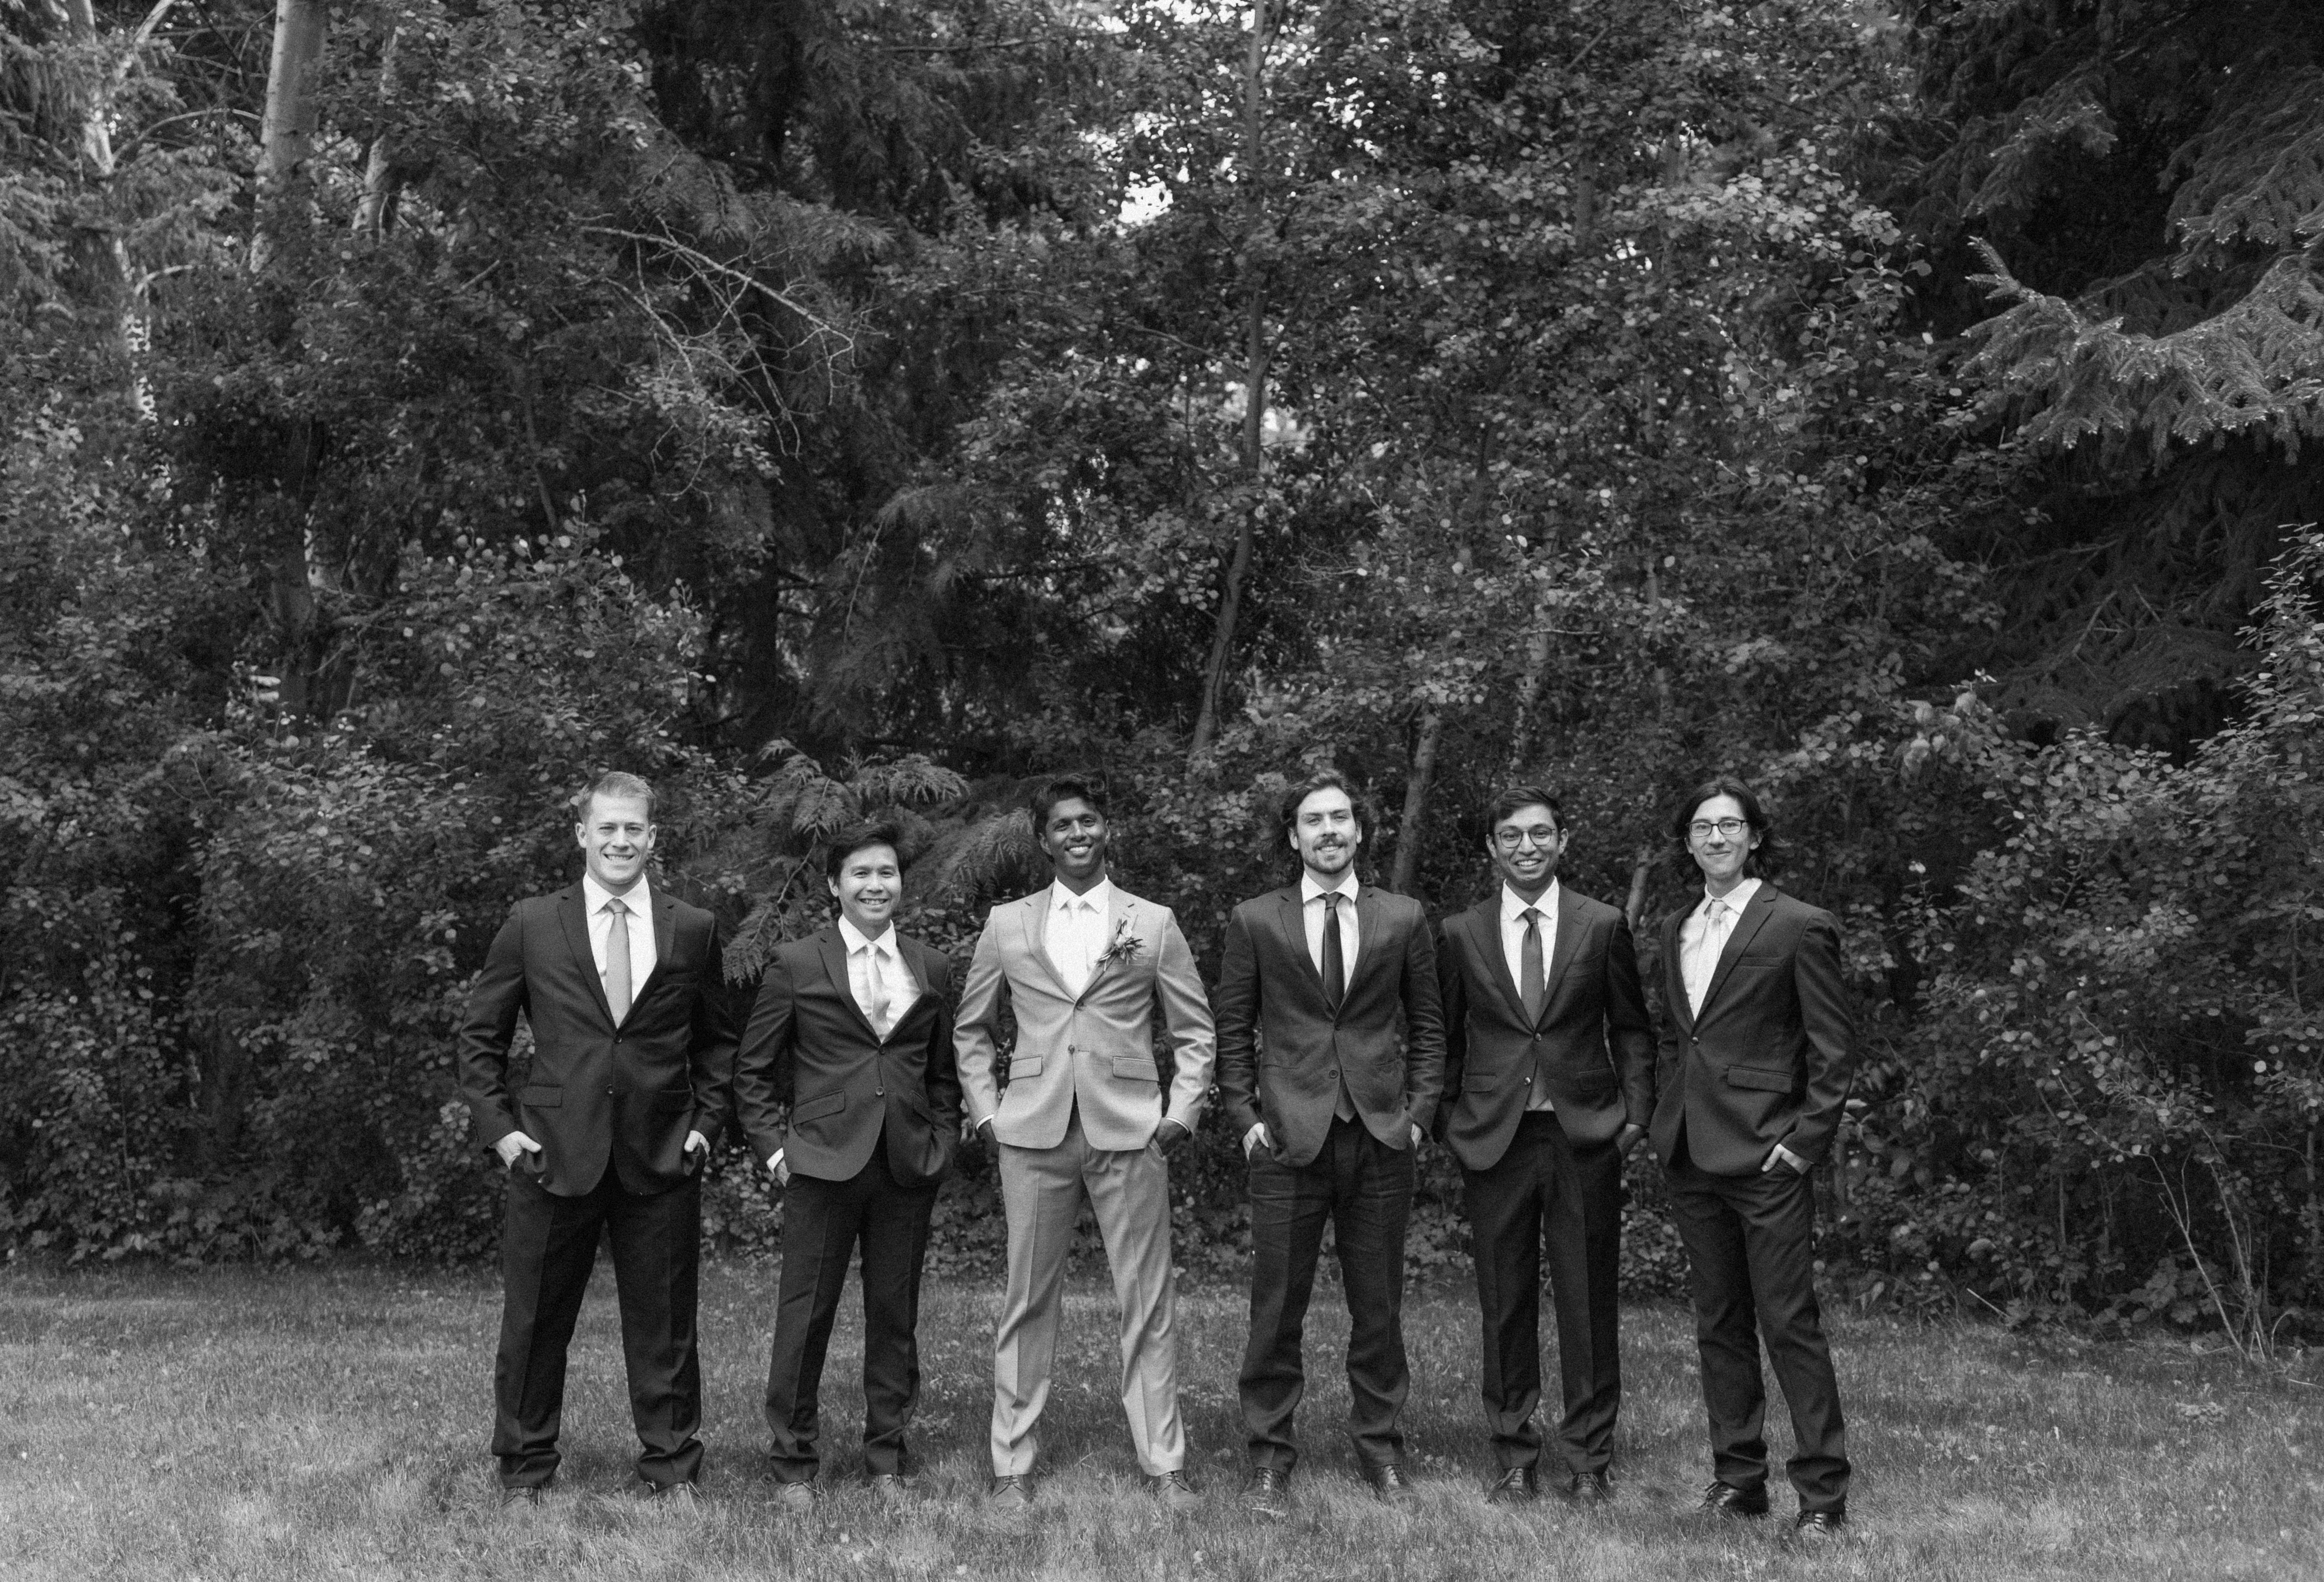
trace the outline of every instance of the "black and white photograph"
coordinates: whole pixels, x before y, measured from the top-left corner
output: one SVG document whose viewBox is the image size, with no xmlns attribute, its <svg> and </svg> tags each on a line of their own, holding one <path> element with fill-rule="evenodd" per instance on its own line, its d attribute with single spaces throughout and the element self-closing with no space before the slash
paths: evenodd
<svg viewBox="0 0 2324 1582">
<path fill-rule="evenodd" d="M 2279 1582 L 2324 1575 L 2324 3 L 2265 0 L 0 0 L 0 1573 L 14 1582 Z"/>
</svg>

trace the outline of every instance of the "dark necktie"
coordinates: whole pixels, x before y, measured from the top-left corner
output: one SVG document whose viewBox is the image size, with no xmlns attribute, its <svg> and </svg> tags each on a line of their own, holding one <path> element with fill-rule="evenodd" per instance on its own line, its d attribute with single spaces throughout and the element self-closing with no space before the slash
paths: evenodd
<svg viewBox="0 0 2324 1582">
<path fill-rule="evenodd" d="M 1545 996 L 1545 976 L 1543 948 L 1539 927 L 1541 913 L 1537 908 L 1528 907 L 1521 913 L 1526 925 L 1520 949 L 1520 994 L 1529 1025 L 1538 1025 Z"/>
<path fill-rule="evenodd" d="M 1336 1015 L 1343 1000 L 1346 976 L 1343 949 L 1337 913 L 1342 896 L 1334 891 L 1323 896 L 1326 910 L 1321 949 L 1323 985 L 1328 1006 Z"/>
</svg>

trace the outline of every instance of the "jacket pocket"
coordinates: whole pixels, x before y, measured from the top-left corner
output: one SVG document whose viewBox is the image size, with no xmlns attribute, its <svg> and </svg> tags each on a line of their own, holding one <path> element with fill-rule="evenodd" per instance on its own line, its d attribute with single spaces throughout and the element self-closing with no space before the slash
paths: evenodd
<svg viewBox="0 0 2324 1582">
<path fill-rule="evenodd" d="M 1159 1083 L 1158 1066 L 1151 1059 L 1131 1056 L 1112 1058 L 1111 1069 L 1112 1075 L 1117 1078 Z"/>
<path fill-rule="evenodd" d="M 1012 1085 L 1019 1078 L 1038 1076 L 1042 1072 L 1044 1065 L 1044 1056 L 1020 1056 L 1012 1058 L 1009 1066 L 1008 1075 Z"/>
<path fill-rule="evenodd" d="M 560 1107 L 562 1101 L 562 1087 L 554 1085 L 534 1085 L 526 1087 L 520 1094 L 520 1103 L 530 1108 Z"/>
<path fill-rule="evenodd" d="M 1726 1068 L 1725 1078 L 1729 1085 L 1757 1090 L 1789 1094 L 1794 1087 L 1794 1076 L 1788 1070 L 1760 1068 L 1738 1064 Z"/>
<path fill-rule="evenodd" d="M 790 1123 L 794 1125 L 843 1110 L 847 1103 L 847 1095 L 843 1091 L 829 1094 L 796 1106 L 792 1112 Z"/>
</svg>

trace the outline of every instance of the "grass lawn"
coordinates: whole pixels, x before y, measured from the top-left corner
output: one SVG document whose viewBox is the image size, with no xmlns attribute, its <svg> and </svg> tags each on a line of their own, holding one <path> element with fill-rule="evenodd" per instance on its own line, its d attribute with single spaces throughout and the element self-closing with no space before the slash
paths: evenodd
<svg viewBox="0 0 2324 1582">
<path fill-rule="evenodd" d="M 1688 1320 L 1674 1307 L 1629 1311 L 1616 1506 L 1603 1513 L 1486 1508 L 1473 1295 L 1456 1291 L 1414 1300 L 1407 1310 L 1416 1384 L 1406 1420 L 1419 1496 L 1406 1512 L 1377 1506 L 1357 1485 L 1344 1437 L 1343 1317 L 1335 1286 L 1318 1290 L 1293 1516 L 1272 1527 L 1242 1517 L 1233 1377 L 1244 1331 L 1243 1292 L 1218 1283 L 1181 1291 L 1181 1369 L 1201 1513 L 1167 1518 L 1143 1496 L 1120 1424 L 1110 1294 L 1080 1287 L 1070 1302 L 1036 1507 L 1014 1523 L 982 1508 L 993 1288 L 961 1283 L 931 1289 L 924 1311 L 921 1497 L 891 1512 L 858 1491 L 860 1314 L 844 1318 L 825 1381 L 826 1496 L 810 1519 L 777 1518 L 758 1481 L 765 1439 L 758 1411 L 773 1270 L 725 1263 L 706 1268 L 701 1327 L 707 1392 L 705 1504 L 695 1516 L 666 1516 L 636 1500 L 609 1271 L 600 1270 L 575 1348 L 560 1491 L 538 1513 L 503 1517 L 485 1448 L 498 1288 L 488 1275 L 383 1272 L 0 1273 L 0 1575 L 11 1578 L 637 1577 L 1753 1578 L 1774 1577 L 2204 1578 L 2324 1577 L 2324 1390 L 2290 1378 L 2260 1381 L 2181 1343 L 2102 1346 L 1833 1315 L 1856 1474 L 1856 1541 L 1827 1552 L 1792 1545 L 1786 1489 L 1773 1522 L 1707 1529 L 1682 1514 L 1709 1475 Z M 1778 1406 L 1771 1429 L 1779 1462 L 1789 1437 Z"/>
</svg>

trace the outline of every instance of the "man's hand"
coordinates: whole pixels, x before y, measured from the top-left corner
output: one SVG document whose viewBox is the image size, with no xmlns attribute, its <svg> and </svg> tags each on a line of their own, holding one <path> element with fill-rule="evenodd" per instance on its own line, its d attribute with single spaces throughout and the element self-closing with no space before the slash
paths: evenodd
<svg viewBox="0 0 2324 1582">
<path fill-rule="evenodd" d="M 1796 1174 L 1805 1175 L 1810 1168 L 1806 1161 L 1783 1145 L 1779 1143 L 1774 1147 L 1762 1166 L 1762 1173 L 1772 1171 L 1781 1164 L 1786 1166 Z"/>
<path fill-rule="evenodd" d="M 1412 1146 L 1416 1150 L 1420 1148 L 1425 1140 L 1425 1131 L 1417 1122 L 1412 1122 L 1411 1126 Z"/>
<path fill-rule="evenodd" d="M 1614 1143 L 1618 1156 L 1626 1159 L 1646 1135 L 1646 1128 L 1633 1123 L 1626 1123 L 1618 1134 Z"/>
<path fill-rule="evenodd" d="M 512 1131 L 497 1141 L 493 1147 L 504 1168 L 514 1169 L 521 1156 L 530 1155 L 538 1157 L 542 1153 L 541 1145 L 521 1131 Z"/>
<path fill-rule="evenodd" d="M 1165 1117 L 1158 1124 L 1155 1136 L 1157 1143 L 1166 1152 L 1174 1149 L 1178 1143 L 1192 1134 L 1190 1129 L 1174 1117 Z"/>
<path fill-rule="evenodd" d="M 1253 1124 L 1246 1133 L 1242 1140 L 1242 1148 L 1248 1160 L 1258 1146 L 1266 1146 L 1272 1152 L 1273 1146 L 1272 1140 L 1263 1121 Z"/>
<path fill-rule="evenodd" d="M 787 1189 L 790 1176 L 785 1160 L 785 1151 L 779 1149 L 768 1159 L 768 1168 L 776 1177 L 779 1185 Z"/>
<path fill-rule="evenodd" d="M 982 1143 L 990 1145 L 993 1140 L 992 1133 L 993 1120 L 989 1116 L 981 1121 L 973 1121 L 964 1115 L 961 1131 L 961 1140 L 963 1143 Z"/>
<path fill-rule="evenodd" d="M 689 1168 L 706 1162 L 710 1146 L 706 1137 L 697 1130 L 689 1130 L 683 1152 L 688 1159 Z"/>
</svg>

